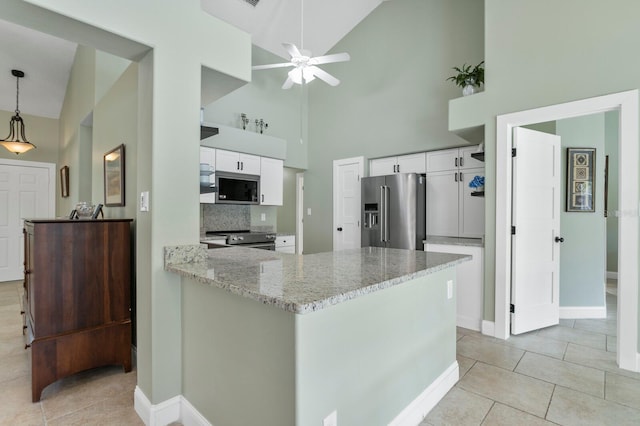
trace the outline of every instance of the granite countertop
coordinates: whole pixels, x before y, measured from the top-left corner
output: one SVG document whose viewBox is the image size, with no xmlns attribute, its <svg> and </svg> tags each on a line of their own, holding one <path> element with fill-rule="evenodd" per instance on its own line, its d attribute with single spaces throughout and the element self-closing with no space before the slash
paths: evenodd
<svg viewBox="0 0 640 426">
<path fill-rule="evenodd" d="M 483 239 L 479 238 L 464 238 L 454 237 L 432 236 L 427 236 L 426 240 L 422 243 L 429 244 L 454 245 L 480 247 L 484 247 L 484 243 Z"/>
<path fill-rule="evenodd" d="M 165 269 L 204 284 L 218 287 L 239 295 L 298 314 L 310 313 L 360 296 L 387 288 L 455 265 L 470 260 L 471 256 L 452 254 L 368 247 L 364 248 L 305 255 L 288 255 L 270 251 L 239 247 L 232 247 L 207 251 L 204 246 L 165 247 Z"/>
</svg>

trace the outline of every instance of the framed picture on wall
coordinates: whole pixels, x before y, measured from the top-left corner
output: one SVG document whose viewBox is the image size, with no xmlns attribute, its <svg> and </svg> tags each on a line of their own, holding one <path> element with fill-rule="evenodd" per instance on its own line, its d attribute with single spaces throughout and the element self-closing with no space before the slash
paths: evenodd
<svg viewBox="0 0 640 426">
<path fill-rule="evenodd" d="M 125 148 L 123 144 L 104 154 L 104 204 L 106 206 L 125 206 Z"/>
<path fill-rule="evenodd" d="M 566 212 L 595 212 L 595 160 L 596 148 L 567 148 L 567 165 Z"/>
<path fill-rule="evenodd" d="M 65 198 L 69 196 L 69 168 L 68 166 L 64 166 L 60 169 L 61 187 L 61 195 L 64 199 Z"/>
</svg>

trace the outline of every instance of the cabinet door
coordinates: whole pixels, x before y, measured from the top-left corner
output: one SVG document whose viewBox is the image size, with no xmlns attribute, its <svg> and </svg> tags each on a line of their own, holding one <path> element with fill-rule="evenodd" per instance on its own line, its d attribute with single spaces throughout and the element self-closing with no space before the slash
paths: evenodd
<svg viewBox="0 0 640 426">
<path fill-rule="evenodd" d="M 418 153 L 416 154 L 405 155 L 397 157 L 397 166 L 396 171 L 400 173 L 418 173 L 422 174 L 426 172 L 426 157 L 425 153 Z"/>
<path fill-rule="evenodd" d="M 427 173 L 426 206 L 427 235 L 438 236 L 458 236 L 458 190 L 459 184 L 457 180 L 458 173 L 453 171 L 447 172 Z"/>
<path fill-rule="evenodd" d="M 462 160 L 461 168 L 465 169 L 478 168 L 484 168 L 484 162 L 483 162 L 472 157 L 471 156 L 472 153 L 478 152 L 478 145 L 463 148 L 459 148 L 459 156 Z"/>
<path fill-rule="evenodd" d="M 453 149 L 441 150 L 426 153 L 426 173 L 454 170 L 457 170 L 458 160 L 458 148 Z"/>
<path fill-rule="evenodd" d="M 274 205 L 281 206 L 283 203 L 283 160 L 261 157 L 261 178 L 260 182 L 261 198 L 261 205 Z"/>
<path fill-rule="evenodd" d="M 397 161 L 396 157 L 389 157 L 385 158 L 382 158 L 370 160 L 370 171 L 369 176 L 381 176 L 394 174 L 396 169 Z"/>
<path fill-rule="evenodd" d="M 216 154 L 216 150 L 213 148 L 200 146 L 200 163 L 204 163 L 209 164 L 212 170 L 215 170 Z M 215 193 L 200 193 L 200 203 L 215 203 Z M 215 174 L 208 175 L 209 184 L 215 184 Z"/>
<path fill-rule="evenodd" d="M 254 155 L 239 153 L 240 168 L 239 173 L 249 174 L 254 175 L 261 175 L 261 157 Z"/>
<path fill-rule="evenodd" d="M 484 197 L 470 195 L 476 190 L 469 187 L 469 183 L 473 180 L 475 176 L 484 176 L 484 168 L 478 168 L 474 169 L 470 169 L 459 172 L 462 176 L 459 192 L 459 218 L 458 231 L 460 237 L 475 238 L 479 238 L 484 235 L 485 223 L 485 201 Z"/>
<path fill-rule="evenodd" d="M 237 172 L 239 171 L 240 154 L 236 152 L 217 149 L 215 154 L 216 158 L 215 167 L 216 171 Z"/>
</svg>

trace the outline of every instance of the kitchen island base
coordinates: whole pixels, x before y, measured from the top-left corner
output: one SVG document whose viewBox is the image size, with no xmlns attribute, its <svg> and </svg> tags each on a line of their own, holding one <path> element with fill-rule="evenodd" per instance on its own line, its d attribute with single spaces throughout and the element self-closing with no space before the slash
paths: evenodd
<svg viewBox="0 0 640 426">
<path fill-rule="evenodd" d="M 455 313 L 455 298 L 447 298 L 447 281 L 455 282 L 455 267 L 448 267 L 424 276 L 420 276 L 389 288 L 303 315 L 277 308 L 186 277 L 182 277 L 183 395 L 211 424 L 238 425 L 317 425 L 336 409 L 340 425 L 363 424 L 369 425 L 410 424 L 419 416 L 417 423 L 457 380 Z"/>
</svg>

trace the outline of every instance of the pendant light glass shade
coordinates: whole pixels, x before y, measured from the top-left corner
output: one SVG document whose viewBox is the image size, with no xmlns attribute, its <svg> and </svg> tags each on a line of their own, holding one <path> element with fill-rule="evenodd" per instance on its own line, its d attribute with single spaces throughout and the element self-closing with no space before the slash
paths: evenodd
<svg viewBox="0 0 640 426">
<path fill-rule="evenodd" d="M 16 97 L 16 106 L 15 115 L 11 118 L 9 135 L 4 139 L 0 141 L 0 145 L 4 146 L 9 151 L 18 155 L 19 154 L 26 152 L 36 147 L 32 143 L 28 142 L 25 136 L 25 129 L 23 120 L 20 116 L 19 105 L 19 79 L 24 77 L 24 72 L 17 70 L 12 70 L 12 75 L 16 77 L 17 82 Z"/>
</svg>

